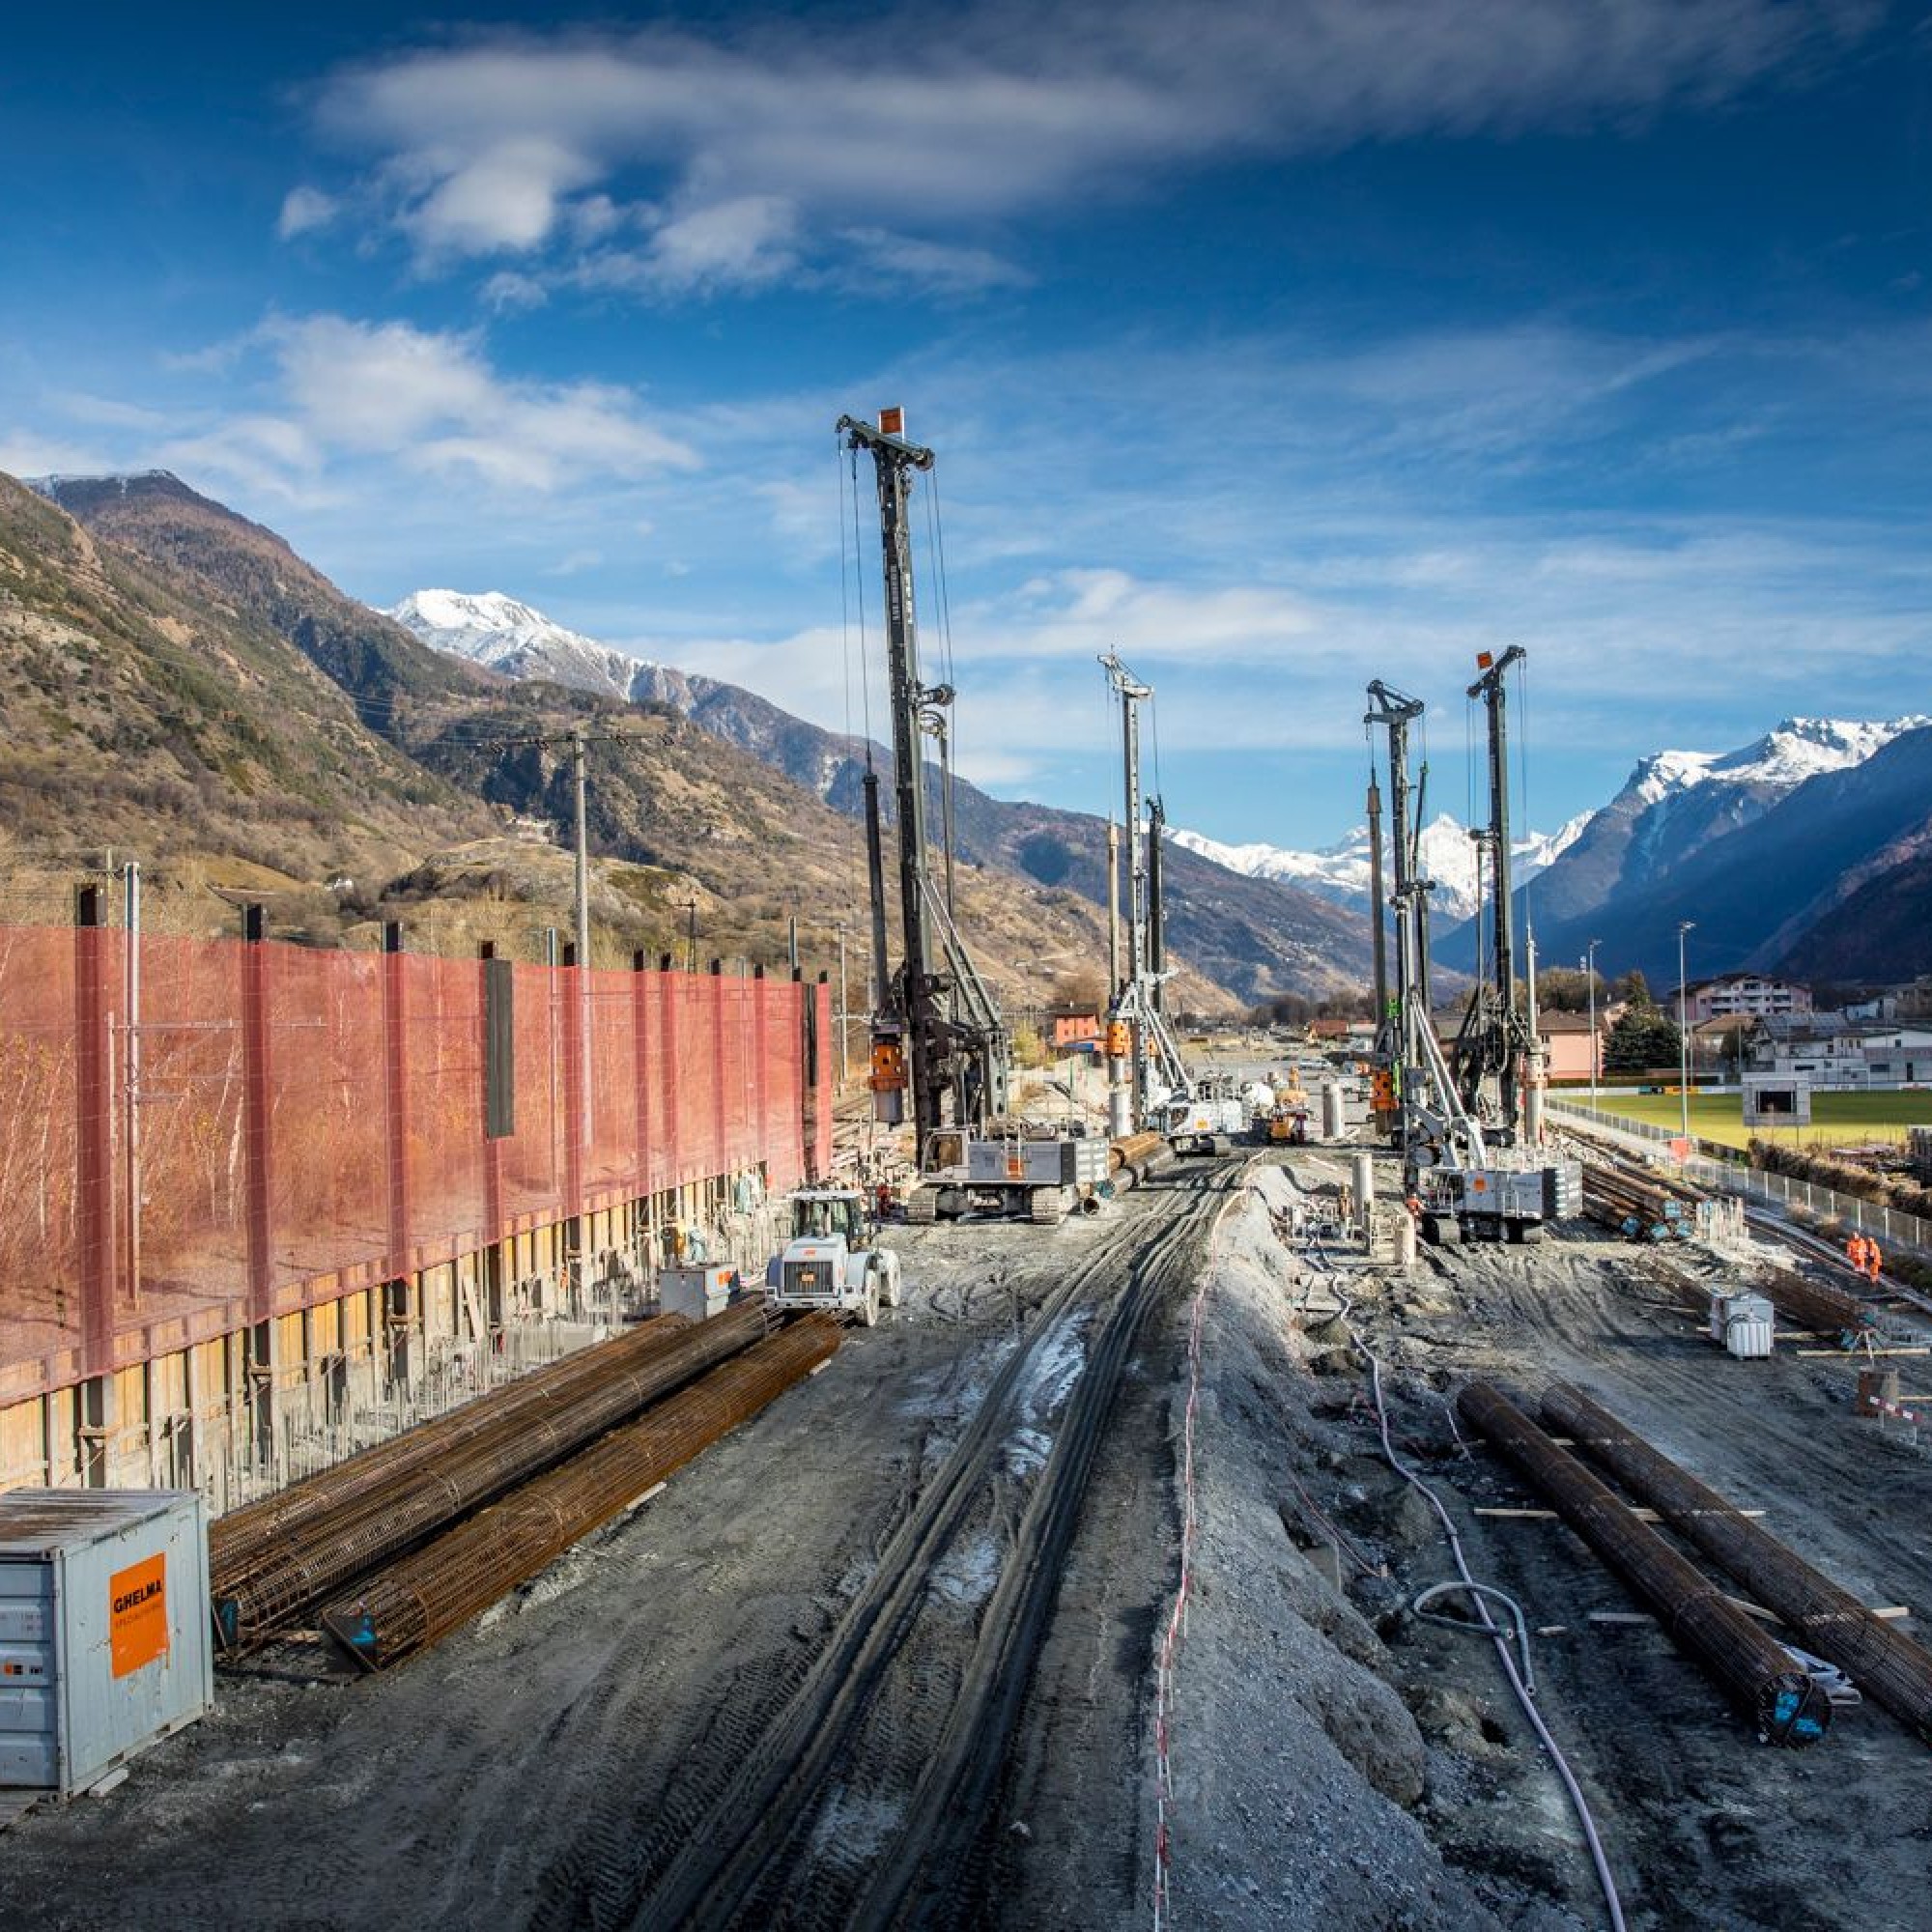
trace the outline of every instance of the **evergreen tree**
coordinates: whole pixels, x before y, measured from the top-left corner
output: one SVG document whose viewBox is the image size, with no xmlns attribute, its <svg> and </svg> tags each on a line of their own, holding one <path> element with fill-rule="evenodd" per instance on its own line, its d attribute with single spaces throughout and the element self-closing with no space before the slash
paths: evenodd
<svg viewBox="0 0 1932 1932">
<path fill-rule="evenodd" d="M 1605 1072 L 1633 1073 L 1679 1065 L 1683 1038 L 1674 1021 L 1646 999 L 1642 1004 L 1634 998 L 1609 1031 L 1605 1040 L 1604 1060 Z"/>
<path fill-rule="evenodd" d="M 1633 968 L 1610 983 L 1609 996 L 1612 1003 L 1621 1002 L 1634 1007 L 1654 1008 L 1656 1004 L 1645 976 L 1640 969 Z"/>
</svg>

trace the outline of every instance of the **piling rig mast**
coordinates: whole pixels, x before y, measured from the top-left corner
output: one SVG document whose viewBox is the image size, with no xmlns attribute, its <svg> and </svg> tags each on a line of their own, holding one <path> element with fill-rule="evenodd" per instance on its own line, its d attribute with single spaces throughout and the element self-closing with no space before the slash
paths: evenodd
<svg viewBox="0 0 1932 1932">
<path fill-rule="evenodd" d="M 868 452 L 875 464 L 882 547 L 903 958 L 896 972 L 887 972 L 884 863 L 876 779 L 867 778 L 867 841 L 878 1005 L 872 1023 L 872 1083 L 876 1119 L 892 1124 L 902 1121 L 909 1092 L 921 1170 L 933 1159 L 933 1138 L 945 1126 L 972 1133 L 1007 1112 L 1010 1037 L 934 882 L 927 851 L 922 714 L 952 701 L 950 687 L 921 684 L 907 506 L 915 472 L 932 469 L 935 453 L 904 439 L 902 412 L 885 410 L 877 426 L 844 415 L 836 426 L 848 450 Z"/>
<path fill-rule="evenodd" d="M 1478 660 L 1481 675 L 1466 690 L 1470 700 L 1481 699 L 1486 706 L 1490 823 L 1479 842 L 1489 864 L 1492 941 L 1487 978 L 1479 971 L 1451 1057 L 1463 1105 L 1491 1122 L 1493 1136 L 1500 1145 L 1514 1145 L 1519 1135 L 1524 1070 L 1535 1050 L 1531 1029 L 1516 999 L 1507 753 L 1506 674 L 1526 656 L 1521 646 L 1512 645 L 1499 660 L 1483 653 Z"/>
<path fill-rule="evenodd" d="M 1122 705 L 1126 874 L 1124 976 L 1112 990 L 1107 1032 L 1110 1067 L 1110 1130 L 1117 1135 L 1142 1130 L 1149 1122 L 1151 1090 L 1156 1072 L 1173 1096 L 1186 1097 L 1190 1092 L 1189 1077 L 1162 1009 L 1160 981 L 1164 975 L 1164 919 L 1156 897 L 1159 888 L 1159 833 L 1165 817 L 1158 800 L 1149 799 L 1152 823 L 1143 818 L 1138 706 L 1152 696 L 1152 688 L 1136 677 L 1113 651 L 1098 658 Z"/>
<path fill-rule="evenodd" d="M 1426 907 L 1431 882 L 1419 876 L 1418 813 L 1411 810 L 1408 739 L 1410 726 L 1423 716 L 1425 704 L 1378 679 L 1369 684 L 1365 726 L 1381 726 L 1386 734 L 1390 783 L 1390 848 L 1393 867 L 1385 904 L 1381 857 L 1381 797 L 1372 761 L 1368 798 L 1372 857 L 1371 879 L 1376 950 L 1377 1036 L 1372 1075 L 1373 1108 L 1379 1124 L 1401 1148 L 1411 1139 L 1410 1114 L 1426 1080 L 1424 1056 L 1416 1032 L 1428 1024 Z M 1388 985 L 1387 943 L 1389 910 L 1395 917 L 1394 987 Z"/>
<path fill-rule="evenodd" d="M 1377 1107 L 1403 1156 L 1405 1192 L 1419 1210 L 1424 1237 L 1435 1241 L 1469 1239 L 1522 1241 L 1538 1238 L 1547 1221 L 1578 1211 L 1581 1172 L 1573 1160 L 1529 1165 L 1520 1154 L 1492 1158 L 1492 1146 L 1454 1074 L 1434 1028 L 1428 986 L 1428 895 L 1431 886 L 1419 867 L 1420 804 L 1410 812 L 1406 732 L 1424 709 L 1420 702 L 1378 681 L 1369 685 L 1368 725 L 1382 725 L 1388 734 L 1392 804 L 1394 996 L 1387 996 L 1382 948 L 1378 952 L 1378 994 L 1384 1003 L 1376 1062 Z M 1378 855 L 1371 869 L 1378 932 L 1384 921 Z M 1372 836 L 1379 838 L 1380 802 L 1373 772 L 1369 797 Z M 1503 842 L 1507 841 L 1507 807 L 1492 798 Z M 1496 885 L 1506 900 L 1508 883 L 1506 852 Z"/>
</svg>

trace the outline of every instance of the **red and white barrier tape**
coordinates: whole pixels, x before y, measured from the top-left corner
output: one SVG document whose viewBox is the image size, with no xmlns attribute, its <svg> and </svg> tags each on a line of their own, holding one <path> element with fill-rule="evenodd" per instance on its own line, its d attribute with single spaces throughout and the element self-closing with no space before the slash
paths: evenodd
<svg viewBox="0 0 1932 1932">
<path fill-rule="evenodd" d="M 1155 1767 L 1156 1828 L 1154 1852 L 1153 1932 L 1161 1932 L 1168 1916 L 1172 1847 L 1170 1813 L 1173 1798 L 1171 1756 L 1174 1666 L 1179 1644 L 1185 1632 L 1186 1611 L 1192 1585 L 1191 1564 L 1196 1531 L 1196 1506 L 1194 1477 L 1194 1438 L 1200 1388 L 1200 1353 L 1207 1293 L 1219 1267 L 1221 1228 L 1229 1211 L 1246 1197 L 1246 1186 L 1221 1208 L 1210 1231 L 1208 1259 L 1193 1299 L 1189 1328 L 1189 1385 L 1183 1419 L 1181 1467 L 1182 1515 L 1179 1577 L 1156 1663 Z"/>
<path fill-rule="evenodd" d="M 1922 1409 L 1909 1409 L 1874 1396 L 1856 1398 L 1861 1413 L 1890 1416 L 1918 1425 L 1932 1423 L 1932 1413 Z"/>
</svg>

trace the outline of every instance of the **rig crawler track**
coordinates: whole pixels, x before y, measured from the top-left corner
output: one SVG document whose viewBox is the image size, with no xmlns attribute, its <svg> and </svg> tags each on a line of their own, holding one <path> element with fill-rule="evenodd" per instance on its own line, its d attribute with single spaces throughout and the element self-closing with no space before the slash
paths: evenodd
<svg viewBox="0 0 1932 1932">
<path fill-rule="evenodd" d="M 807 1927 L 970 1923 L 986 1899 L 993 1815 L 1036 1660 L 1051 1617 L 1091 1472 L 1135 1344 L 1163 1296 L 1189 1281 L 1208 1230 L 1240 1177 L 1233 1161 L 1174 1183 L 1086 1253 L 1044 1300 L 1022 1342 L 1005 1358 L 942 1465 L 924 1484 L 793 1694 L 713 1791 L 701 1820 L 664 1848 L 604 1854 L 601 1871 L 577 1874 L 576 1910 L 591 1904 L 597 1922 Z M 1051 1354 L 1089 1309 L 1083 1367 L 1053 1428 L 1052 1445 L 1030 1484 L 1013 1485 L 1009 1454 L 1027 1422 L 1029 1392 L 1051 1368 Z M 947 1602 L 937 1575 L 986 1539 L 990 1496 L 1011 1503 L 989 1511 L 1000 1541 L 997 1580 L 973 1616 L 962 1659 L 956 1658 L 959 1609 Z M 932 1672 L 928 1624 L 951 1621 L 954 1660 Z M 845 1830 L 845 1816 L 861 1793 L 867 1829 Z"/>
</svg>

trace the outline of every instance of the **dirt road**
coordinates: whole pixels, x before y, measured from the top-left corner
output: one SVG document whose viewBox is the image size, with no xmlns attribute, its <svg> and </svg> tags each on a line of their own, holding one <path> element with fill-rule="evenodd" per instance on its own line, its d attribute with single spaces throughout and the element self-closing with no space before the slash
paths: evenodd
<svg viewBox="0 0 1932 1932">
<path fill-rule="evenodd" d="M 1349 1321 L 1385 1362 L 1397 1444 L 1449 1502 L 1478 1574 L 1521 1598 L 1532 1621 L 1540 1704 L 1595 1808 L 1634 1927 L 1920 1927 L 1932 1842 L 1927 1749 L 1873 1705 L 1846 1715 L 1813 1752 L 1766 1749 L 1568 1531 L 1549 1521 L 1474 1517 L 1474 1506 L 1531 1502 L 1497 1462 L 1453 1431 L 1453 1392 L 1476 1374 L 1534 1395 L 1547 1378 L 1574 1378 L 1866 1600 L 1932 1607 L 1932 1459 L 1905 1435 L 1853 1421 L 1844 1361 L 1735 1362 L 1714 1351 L 1638 1252 L 1581 1234 L 1534 1248 L 1448 1251 L 1402 1280 L 1361 1259 L 1292 1250 L 1279 1209 L 1340 1171 L 1332 1156 L 1184 1167 L 1103 1216 L 1050 1231 L 984 1224 L 900 1231 L 909 1303 L 525 1591 L 392 1676 L 344 1679 L 324 1645 L 292 1642 L 219 1685 L 219 1714 L 147 1754 L 110 1796 L 27 1816 L 0 1840 L 0 1922 L 62 1927 L 780 1926 L 1147 1926 L 1158 1891 L 1166 1924 L 1248 1931 L 1595 1927 L 1605 1915 L 1574 1818 L 1483 1642 L 1416 1619 L 1413 1595 L 1450 1573 L 1438 1525 L 1383 1462 Z M 1152 1669 L 1179 1576 L 1181 1508 L 1192 1500 L 1189 1609 L 1159 1729 Z"/>
</svg>

